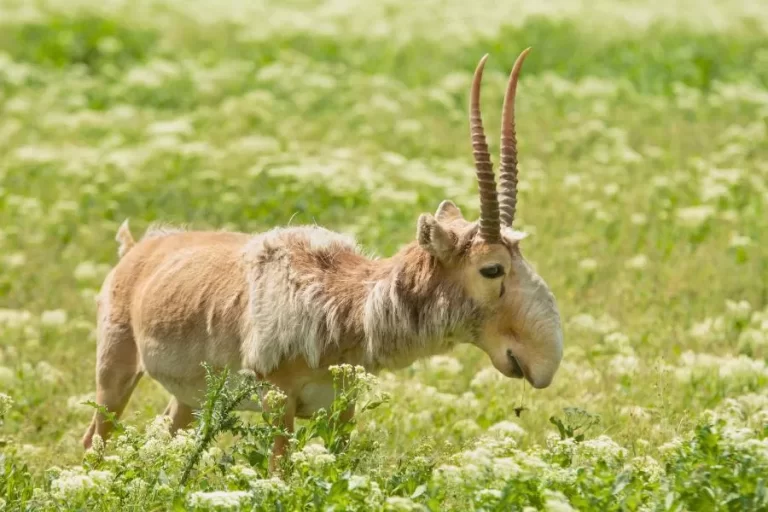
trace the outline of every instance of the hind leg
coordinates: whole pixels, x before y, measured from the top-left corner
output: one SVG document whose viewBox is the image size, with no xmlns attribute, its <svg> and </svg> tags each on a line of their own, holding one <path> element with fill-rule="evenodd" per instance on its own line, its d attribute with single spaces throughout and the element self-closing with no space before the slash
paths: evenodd
<svg viewBox="0 0 768 512">
<path fill-rule="evenodd" d="M 171 433 L 174 434 L 180 429 L 186 429 L 191 424 L 194 419 L 193 408 L 180 402 L 176 397 L 173 397 L 164 411 L 164 415 L 169 416 L 172 418 Z"/>
<path fill-rule="evenodd" d="M 97 350 L 96 379 L 96 403 L 103 406 L 117 417 L 121 415 L 133 391 L 143 374 L 140 357 L 130 326 L 108 326 L 102 330 Z M 87 450 L 92 444 L 94 435 L 98 434 L 105 441 L 115 426 L 102 412 L 96 411 L 83 439 L 83 445 Z"/>
</svg>

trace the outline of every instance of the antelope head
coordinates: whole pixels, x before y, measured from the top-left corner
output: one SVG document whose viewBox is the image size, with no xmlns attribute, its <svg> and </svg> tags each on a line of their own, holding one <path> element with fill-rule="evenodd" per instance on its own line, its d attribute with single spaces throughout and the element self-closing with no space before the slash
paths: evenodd
<svg viewBox="0 0 768 512">
<path fill-rule="evenodd" d="M 502 118 L 500 188 L 498 193 L 483 127 L 480 110 L 480 84 L 487 55 L 482 58 L 475 72 L 470 96 L 470 130 L 479 191 L 481 211 L 479 221 L 466 221 L 459 208 L 451 201 L 442 201 L 434 215 L 424 214 L 418 220 L 417 238 L 420 246 L 432 255 L 457 284 L 467 299 L 472 301 L 478 311 L 479 325 L 472 342 L 488 354 L 494 366 L 505 376 L 526 379 L 534 388 L 544 388 L 550 385 L 561 361 L 563 340 L 559 312 L 553 295 L 544 281 L 523 257 L 520 246 L 525 234 L 513 229 L 517 191 L 517 154 L 514 113 L 516 88 L 523 61 L 530 49 L 526 49 L 518 58 L 512 69 L 504 101 Z"/>
</svg>

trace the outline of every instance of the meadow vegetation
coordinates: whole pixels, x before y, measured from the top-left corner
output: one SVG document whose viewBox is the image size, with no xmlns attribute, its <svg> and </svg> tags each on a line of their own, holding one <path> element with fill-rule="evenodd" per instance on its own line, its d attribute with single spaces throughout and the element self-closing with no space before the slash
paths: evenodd
<svg viewBox="0 0 768 512">
<path fill-rule="evenodd" d="M 0 510 L 764 510 L 768 509 L 768 256 L 762 235 L 768 228 L 768 14 L 762 1 L 713 0 L 669 2 L 507 2 L 446 0 L 358 2 L 343 0 L 234 1 L 0 0 Z M 194 428 L 171 440 L 161 414 L 169 395 L 149 378 L 141 381 L 123 418 L 119 435 L 84 454 L 79 441 L 94 411 L 95 294 L 117 257 L 116 229 L 128 217 L 136 235 L 154 220 L 200 228 L 261 231 L 277 225 L 315 223 L 351 234 L 374 254 L 388 255 L 414 238 L 419 212 L 432 212 L 443 198 L 454 199 L 469 218 L 479 212 L 466 117 L 471 74 L 480 56 L 490 52 L 483 85 L 484 119 L 496 163 L 502 94 L 513 59 L 526 46 L 534 47 L 524 67 L 516 105 L 520 159 L 519 228 L 531 233 L 522 250 L 557 296 L 565 331 L 565 358 L 552 386 L 540 391 L 500 376 L 480 350 L 467 346 L 376 378 L 352 367 L 335 370 L 346 385 L 333 409 L 302 423 L 280 479 L 267 475 L 265 455 L 275 431 L 257 414 L 232 414 L 230 403 L 258 386 L 246 374 L 211 375 L 208 402 Z M 367 404 L 352 431 L 336 426 L 332 418 L 349 401 Z"/>
</svg>

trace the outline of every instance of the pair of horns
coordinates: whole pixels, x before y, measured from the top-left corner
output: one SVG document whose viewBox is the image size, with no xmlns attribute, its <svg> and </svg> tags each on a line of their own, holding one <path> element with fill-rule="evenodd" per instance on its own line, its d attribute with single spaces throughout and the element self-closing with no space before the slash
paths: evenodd
<svg viewBox="0 0 768 512">
<path fill-rule="evenodd" d="M 500 228 L 501 224 L 511 227 L 515 216 L 517 197 L 517 145 L 515 129 L 515 98 L 518 80 L 523 62 L 531 48 L 527 48 L 518 57 L 511 72 L 504 100 L 501 124 L 500 195 L 497 191 L 492 163 L 483 127 L 480 109 L 480 86 L 484 67 L 488 54 L 481 59 L 474 74 L 470 98 L 470 130 L 481 204 L 480 227 L 480 235 L 486 243 L 500 243 L 501 239 Z"/>
</svg>

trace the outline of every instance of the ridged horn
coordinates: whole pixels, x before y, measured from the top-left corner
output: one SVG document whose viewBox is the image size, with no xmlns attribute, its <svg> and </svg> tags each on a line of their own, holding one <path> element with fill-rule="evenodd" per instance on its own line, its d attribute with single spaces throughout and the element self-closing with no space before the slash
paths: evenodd
<svg viewBox="0 0 768 512">
<path fill-rule="evenodd" d="M 470 129 L 474 160 L 479 189 L 481 215 L 480 216 L 480 236 L 487 243 L 500 243 L 500 228 L 499 205 L 492 163 L 483 127 L 480 109 L 480 88 L 484 66 L 488 57 L 487 53 L 480 61 L 475 71 L 470 96 Z"/>
<path fill-rule="evenodd" d="M 515 126 L 515 101 L 518 79 L 523 63 L 531 48 L 527 48 L 519 56 L 515 62 L 511 72 L 504 100 L 501 125 L 500 188 L 500 218 L 503 225 L 511 228 L 515 216 L 517 203 L 518 163 L 517 146 Z"/>
</svg>

